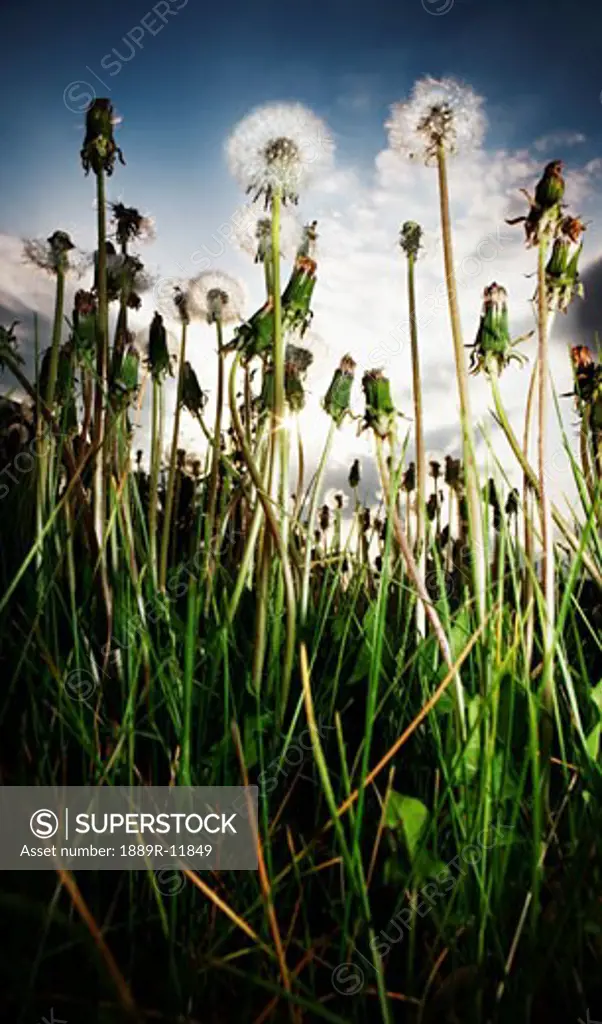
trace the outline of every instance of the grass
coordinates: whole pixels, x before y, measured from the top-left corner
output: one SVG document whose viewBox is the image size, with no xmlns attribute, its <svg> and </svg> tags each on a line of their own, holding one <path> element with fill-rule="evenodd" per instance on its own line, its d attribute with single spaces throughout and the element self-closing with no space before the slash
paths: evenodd
<svg viewBox="0 0 602 1024">
<path fill-rule="evenodd" d="M 2 991 L 10 1019 L 24 1022 L 50 1015 L 70 1021 L 275 1022 L 481 1022 L 573 1020 L 602 1012 L 600 884 L 602 676 L 600 498 L 598 363 L 576 356 L 575 394 L 584 424 L 578 457 L 564 436 L 580 503 L 570 524 L 547 501 L 544 464 L 533 470 L 503 411 L 497 376 L 510 349 L 490 347 L 486 337 L 504 341 L 497 310 L 486 306 L 477 355 L 491 378 L 494 411 L 524 480 L 525 501 L 511 493 L 498 453 L 490 451 L 491 478 L 481 479 L 472 455 L 466 482 L 459 465 L 445 477 L 449 496 L 426 503 L 422 444 L 417 532 L 412 479 L 384 375 L 365 374 L 365 427 L 373 431 L 385 506 L 367 513 L 359 503 L 357 473 L 352 474 L 349 530 L 341 529 L 341 509 L 318 510 L 336 430 L 347 430 L 353 359 L 342 362 L 324 401 L 324 452 L 314 478 L 289 502 L 289 419 L 302 405 L 306 370 L 286 344 L 309 315 L 316 261 L 301 251 L 281 302 L 277 195 L 266 271 L 267 307 L 236 331 L 216 309 L 223 405 L 212 433 L 183 373 L 184 344 L 193 306 L 173 305 L 182 327 L 178 405 L 192 410 L 209 445 L 204 466 L 179 455 L 177 421 L 167 465 L 158 464 L 164 447 L 163 394 L 170 369 L 160 319 L 154 319 L 144 364 L 117 335 L 108 346 L 109 302 L 120 302 L 117 332 L 127 330 L 129 281 L 123 275 L 113 301 L 107 288 L 107 259 L 98 260 L 98 281 L 87 314 L 63 320 L 65 264 L 58 272 L 50 386 L 26 379 L 10 328 L 2 331 L 0 355 L 34 405 L 34 420 L 17 435 L 8 425 L 23 413 L 10 407 L 0 434 L 3 489 L 1 502 L 2 782 L 23 785 L 259 785 L 258 872 L 20 873 L 2 876 Z M 133 456 L 130 423 L 148 383 L 153 403 L 150 473 Z M 455 291 L 450 300 L 460 395 L 468 396 Z M 88 135 L 88 160 L 107 158 L 110 127 Z M 103 161 L 98 165 L 100 245 L 105 242 Z M 541 577 L 542 506 L 558 530 L 543 535 L 547 571 Z M 540 255 L 540 327 L 547 317 L 545 263 Z M 451 262 L 451 226 L 444 202 L 446 254 Z M 470 425 L 464 422 L 462 439 L 472 453 Z"/>
</svg>

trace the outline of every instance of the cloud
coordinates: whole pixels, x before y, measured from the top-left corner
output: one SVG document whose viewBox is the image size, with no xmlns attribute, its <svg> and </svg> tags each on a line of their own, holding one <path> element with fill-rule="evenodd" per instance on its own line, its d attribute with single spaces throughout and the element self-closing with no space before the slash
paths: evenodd
<svg viewBox="0 0 602 1024">
<path fill-rule="evenodd" d="M 431 458 L 459 452 L 460 440 L 457 389 L 440 236 L 436 170 L 405 162 L 385 149 L 368 166 L 339 166 L 324 184 L 303 199 L 302 217 L 318 220 L 318 280 L 314 299 L 315 361 L 309 373 L 307 404 L 301 418 L 308 474 L 318 458 L 330 424 L 320 405 L 339 359 L 349 351 L 359 363 L 353 401 L 355 413 L 362 412 L 361 375 L 367 369 L 380 365 L 390 377 L 395 401 L 408 418 L 399 420 L 400 438 L 411 428 L 412 402 L 406 268 L 398 243 L 400 225 L 407 219 L 419 221 L 425 231 L 426 253 L 417 266 L 417 299 L 427 447 Z M 505 219 L 526 212 L 521 187 L 532 191 L 542 171 L 542 138 L 530 148 L 481 150 L 449 162 L 455 264 L 465 345 L 475 340 L 484 288 L 495 280 L 509 291 L 511 326 L 515 337 L 534 325 L 532 299 L 535 288 L 536 253 L 525 249 L 522 226 L 508 227 Z M 10 310 L 36 309 L 50 318 L 52 314 L 53 282 L 21 264 L 19 240 L 0 236 L 0 302 Z M 593 218 L 586 235 L 584 278 L 592 295 L 602 274 L 594 255 L 600 251 L 600 182 L 602 159 L 594 159 L 567 172 L 567 202 L 585 218 Z M 556 320 L 552 336 L 551 369 L 559 392 L 570 390 L 571 378 L 567 345 L 589 339 L 599 308 L 579 303 L 579 312 Z M 366 466 L 373 456 L 371 438 L 349 422 L 337 433 L 327 485 L 345 488 L 349 465 L 358 456 Z M 469 387 L 476 432 L 481 436 L 480 424 L 488 434 L 495 454 L 519 481 L 508 446 L 491 417 L 492 401 L 488 382 L 474 377 Z M 206 422 L 211 422 L 215 388 L 215 337 L 210 328 L 195 325 L 191 330 L 187 354 L 198 373 L 201 385 L 211 393 Z M 534 339 L 523 346 L 531 361 L 527 368 L 510 367 L 501 379 L 502 390 L 515 431 L 522 437 L 525 403 L 537 345 Z M 261 269 L 243 261 L 226 239 L 219 249 L 214 266 L 244 274 L 256 304 L 263 302 Z M 183 444 L 196 451 L 205 447 L 197 424 L 187 415 L 183 417 Z M 136 324 L 144 332 L 152 314 L 152 301 L 146 298 Z M 561 430 L 551 417 L 550 444 L 554 452 L 562 451 Z M 571 403 L 564 402 L 565 425 L 571 437 L 575 434 Z M 558 474 L 551 486 L 558 496 L 568 487 L 567 475 Z M 491 463 L 491 453 L 481 437 L 478 452 L 482 464 Z M 166 428 L 175 398 L 173 380 L 168 392 Z M 370 494 L 377 493 L 376 477 L 365 474 Z M 144 405 L 140 444 L 147 428 L 148 409 Z M 161 230 L 152 256 L 160 260 Z M 580 133 L 569 133 L 567 145 Z M 207 223 L 208 233 L 219 228 Z"/>
<path fill-rule="evenodd" d="M 581 144 L 586 142 L 586 137 L 582 132 L 557 131 L 538 138 L 534 144 L 534 148 L 539 152 L 544 153 L 560 147 L 565 148 Z"/>
</svg>

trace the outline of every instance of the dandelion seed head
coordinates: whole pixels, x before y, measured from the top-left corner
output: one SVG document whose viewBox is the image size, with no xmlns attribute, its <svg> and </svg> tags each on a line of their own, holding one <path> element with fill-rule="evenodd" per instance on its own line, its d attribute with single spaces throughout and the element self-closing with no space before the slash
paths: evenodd
<svg viewBox="0 0 602 1024">
<path fill-rule="evenodd" d="M 480 147 L 486 128 L 486 120 L 483 110 L 483 99 L 471 88 L 452 78 L 437 79 L 426 77 L 416 82 L 408 101 L 392 104 L 390 119 L 385 123 L 388 130 L 390 147 L 410 159 L 419 159 L 428 164 L 435 162 L 440 145 L 448 155 Z"/>
<path fill-rule="evenodd" d="M 245 294 L 243 286 L 239 281 L 227 274 L 216 271 L 207 271 L 190 281 L 187 291 L 188 310 L 191 317 L 203 319 L 208 323 L 219 321 L 224 324 L 242 320 L 245 303 Z"/>
<path fill-rule="evenodd" d="M 226 155 L 232 174 L 253 200 L 263 196 L 267 207 L 275 193 L 279 192 L 284 202 L 289 201 L 296 203 L 300 192 L 321 175 L 328 171 L 332 163 L 334 144 L 326 126 L 312 111 L 300 104 L 270 104 L 257 109 L 239 122 L 226 144 Z"/>
</svg>

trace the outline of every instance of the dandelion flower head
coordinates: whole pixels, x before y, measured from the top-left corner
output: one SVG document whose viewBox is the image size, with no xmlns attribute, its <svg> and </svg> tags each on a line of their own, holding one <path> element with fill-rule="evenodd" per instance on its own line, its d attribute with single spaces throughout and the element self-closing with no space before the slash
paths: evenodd
<svg viewBox="0 0 602 1024">
<path fill-rule="evenodd" d="M 300 192 L 314 180 L 328 171 L 332 163 L 334 144 L 326 126 L 312 111 L 300 104 L 269 104 L 255 110 L 238 123 L 226 144 L 226 155 L 232 174 L 254 201 L 263 196 L 267 209 L 275 193 L 279 193 L 284 201 L 297 203 Z"/>
<path fill-rule="evenodd" d="M 187 295 L 189 312 L 192 317 L 203 319 L 208 323 L 220 322 L 224 324 L 234 322 L 242 319 L 246 296 L 243 286 L 239 281 L 227 274 L 217 271 L 207 271 L 190 281 Z"/>
<path fill-rule="evenodd" d="M 437 79 L 426 77 L 416 82 L 410 97 L 407 101 L 394 104 L 391 108 L 391 117 L 385 124 L 388 130 L 390 147 L 411 159 L 421 159 L 428 165 L 436 160 L 440 146 L 448 155 L 480 147 L 486 128 L 486 119 L 482 109 L 484 100 L 471 88 L 452 78 Z"/>
</svg>

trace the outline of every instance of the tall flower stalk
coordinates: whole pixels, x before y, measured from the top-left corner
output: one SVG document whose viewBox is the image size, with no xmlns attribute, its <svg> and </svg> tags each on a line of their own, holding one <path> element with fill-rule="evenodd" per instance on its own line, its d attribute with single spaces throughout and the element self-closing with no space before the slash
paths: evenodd
<svg viewBox="0 0 602 1024">
<path fill-rule="evenodd" d="M 159 586 L 161 590 L 165 591 L 167 575 L 171 528 L 174 500 L 177 465 L 177 455 L 186 355 L 187 333 L 190 320 L 188 305 L 188 295 L 183 291 L 177 288 L 175 300 L 180 316 L 181 326 L 176 397 L 172 434 L 172 439 L 165 501 L 159 570 Z"/>
<path fill-rule="evenodd" d="M 409 101 L 393 105 L 388 125 L 391 148 L 412 159 L 437 166 L 445 273 L 460 406 L 467 500 L 473 553 L 472 563 L 474 596 L 480 623 L 485 615 L 485 574 L 483 534 L 479 486 L 468 384 L 457 293 L 453 253 L 447 168 L 447 157 L 460 151 L 479 146 L 485 131 L 485 119 L 482 110 L 482 99 L 469 88 L 450 78 L 438 80 L 427 77 L 417 82 Z"/>
<path fill-rule="evenodd" d="M 421 244 L 422 230 L 418 224 L 408 221 L 402 226 L 400 244 L 407 257 L 408 272 L 407 279 L 413 390 L 417 484 L 416 531 L 416 554 L 419 573 L 424 580 L 426 560 L 426 459 L 424 435 L 422 392 L 418 338 L 415 284 L 415 265 Z M 419 602 L 417 606 L 417 628 L 420 635 L 425 634 L 425 617 L 423 605 Z"/>
</svg>

